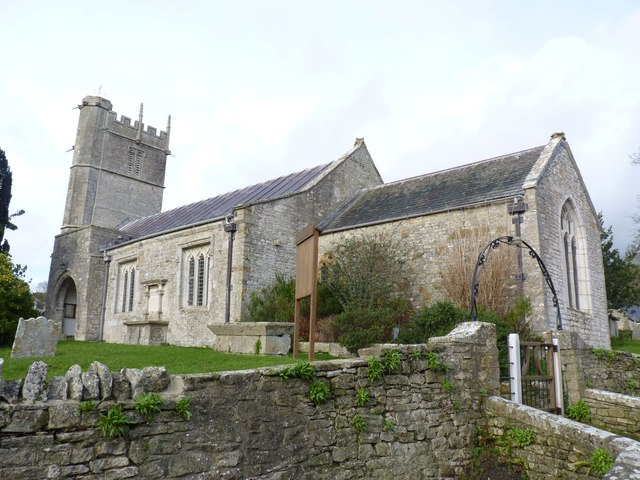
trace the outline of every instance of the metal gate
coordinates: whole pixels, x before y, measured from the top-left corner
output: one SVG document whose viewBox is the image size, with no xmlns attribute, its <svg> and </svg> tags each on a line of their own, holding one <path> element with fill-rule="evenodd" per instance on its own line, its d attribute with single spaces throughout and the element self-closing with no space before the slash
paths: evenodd
<svg viewBox="0 0 640 480">
<path fill-rule="evenodd" d="M 520 342 L 518 334 L 510 334 L 509 339 L 510 390 L 512 401 L 526 405 L 555 414 L 563 414 L 563 399 L 560 354 L 558 340 L 553 338 L 549 332 L 543 342 L 534 342 L 526 341 Z"/>
</svg>

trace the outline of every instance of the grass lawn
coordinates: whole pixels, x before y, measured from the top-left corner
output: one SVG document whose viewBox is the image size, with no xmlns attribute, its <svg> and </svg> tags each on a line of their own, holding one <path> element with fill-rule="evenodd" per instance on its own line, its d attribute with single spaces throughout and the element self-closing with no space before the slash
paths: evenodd
<svg viewBox="0 0 640 480">
<path fill-rule="evenodd" d="M 612 345 L 612 350 L 617 350 L 629 352 L 637 354 L 640 354 L 640 340 L 631 340 L 623 343 L 619 345 Z"/>
<path fill-rule="evenodd" d="M 85 372 L 93 360 L 107 365 L 111 371 L 118 371 L 123 368 L 142 368 L 146 366 L 165 366 L 169 374 L 180 374 L 240 370 L 269 366 L 275 366 L 293 363 L 293 356 L 253 355 L 246 355 L 219 353 L 205 347 L 149 346 L 114 344 L 67 340 L 58 342 L 57 352 L 54 357 L 11 359 L 11 347 L 0 348 L 0 358 L 4 358 L 3 379 L 20 379 L 25 377 L 30 365 L 37 360 L 41 360 L 48 364 L 48 378 L 64 375 L 70 366 L 77 363 Z M 316 360 L 325 360 L 334 358 L 328 355 L 316 354 Z M 300 359 L 307 360 L 306 354 L 301 354 Z"/>
</svg>

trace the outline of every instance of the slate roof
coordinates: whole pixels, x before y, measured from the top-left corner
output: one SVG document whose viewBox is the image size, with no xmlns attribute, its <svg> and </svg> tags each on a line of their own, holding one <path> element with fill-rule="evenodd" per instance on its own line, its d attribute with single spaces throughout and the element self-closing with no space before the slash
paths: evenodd
<svg viewBox="0 0 640 480">
<path fill-rule="evenodd" d="M 317 226 L 323 232 L 338 231 L 365 225 L 381 223 L 440 212 L 511 197 L 522 194 L 524 181 L 545 147 L 542 146 L 458 167 L 386 184 L 366 190 L 360 190 Z"/>
<path fill-rule="evenodd" d="M 301 191 L 312 181 L 329 169 L 332 163 L 329 163 L 281 177 L 177 208 L 127 223 L 119 228 L 124 233 L 132 238 L 139 238 L 193 225 L 223 218 L 231 214 L 234 206 L 252 204 L 274 199 Z"/>
</svg>

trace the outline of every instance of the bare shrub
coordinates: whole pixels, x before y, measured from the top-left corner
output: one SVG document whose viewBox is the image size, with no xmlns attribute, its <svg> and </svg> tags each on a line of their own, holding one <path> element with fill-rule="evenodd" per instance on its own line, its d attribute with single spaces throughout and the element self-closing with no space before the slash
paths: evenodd
<svg viewBox="0 0 640 480">
<path fill-rule="evenodd" d="M 474 228 L 459 230 L 450 236 L 451 246 L 444 255 L 444 267 L 440 273 L 441 281 L 441 287 L 451 301 L 463 308 L 470 309 L 471 303 L 471 278 L 481 250 L 494 238 L 501 234 L 495 234 L 486 224 Z M 516 249 L 502 244 L 499 248 L 493 249 L 488 253 L 486 262 L 482 268 L 479 277 L 479 288 L 476 300 L 477 304 L 501 316 L 505 315 L 514 308 L 516 296 L 515 288 L 516 260 Z"/>
</svg>

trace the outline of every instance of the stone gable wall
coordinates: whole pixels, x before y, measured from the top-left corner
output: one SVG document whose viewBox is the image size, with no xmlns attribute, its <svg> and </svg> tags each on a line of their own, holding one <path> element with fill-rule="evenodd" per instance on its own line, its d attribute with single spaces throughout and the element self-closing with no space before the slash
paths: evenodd
<svg viewBox="0 0 640 480">
<path fill-rule="evenodd" d="M 281 274 L 288 278 L 295 273 L 296 255 L 295 235 L 307 225 L 318 222 L 360 188 L 372 187 L 383 183 L 365 146 L 361 145 L 335 166 L 326 176 L 321 178 L 305 192 L 269 202 L 259 203 L 237 211 L 237 218 L 240 231 L 238 235 L 238 247 L 243 252 L 234 259 L 234 272 L 238 273 L 234 280 L 234 306 L 231 321 L 239 320 L 241 313 L 241 305 L 248 300 L 251 293 L 274 282 L 277 274 Z"/>
<path fill-rule="evenodd" d="M 563 141 L 557 149 L 555 157 L 551 159 L 547 169 L 535 189 L 538 228 L 540 232 L 540 252 L 553 279 L 560 303 L 562 316 L 565 329 L 578 332 L 590 346 L 610 348 L 609 327 L 606 306 L 606 295 L 598 221 L 593 209 L 587 192 L 581 188 L 582 181 L 567 145 Z M 580 290 L 589 292 L 590 302 L 579 310 L 568 307 L 565 276 L 563 272 L 562 241 L 560 234 L 560 219 L 562 207 L 568 199 L 572 202 L 582 230 L 583 241 L 579 248 L 584 252 L 586 267 L 581 272 Z M 545 305 L 548 319 L 555 319 L 555 307 L 548 300 Z M 555 327 L 550 322 L 546 328 Z"/>
</svg>

